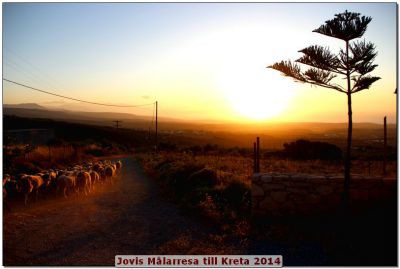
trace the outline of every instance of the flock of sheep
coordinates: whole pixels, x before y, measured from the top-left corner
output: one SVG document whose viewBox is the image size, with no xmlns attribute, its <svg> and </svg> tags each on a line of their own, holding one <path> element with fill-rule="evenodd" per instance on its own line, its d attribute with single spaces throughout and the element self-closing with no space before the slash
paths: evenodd
<svg viewBox="0 0 400 269">
<path fill-rule="evenodd" d="M 43 171 L 34 175 L 20 174 L 16 176 L 11 176 L 5 173 L 3 180 L 3 202 L 5 203 L 7 198 L 14 198 L 23 195 L 25 204 L 26 206 L 31 196 L 34 195 L 36 201 L 39 194 L 44 195 L 57 194 L 62 194 L 66 197 L 73 193 L 83 193 L 86 195 L 92 191 L 95 184 L 109 182 L 112 184 L 114 178 L 116 174 L 122 167 L 122 161 L 112 162 L 108 160 L 104 160 L 93 163 L 87 163 L 80 165 L 76 165 L 64 170 L 57 170 L 50 169 L 46 171 Z"/>
</svg>

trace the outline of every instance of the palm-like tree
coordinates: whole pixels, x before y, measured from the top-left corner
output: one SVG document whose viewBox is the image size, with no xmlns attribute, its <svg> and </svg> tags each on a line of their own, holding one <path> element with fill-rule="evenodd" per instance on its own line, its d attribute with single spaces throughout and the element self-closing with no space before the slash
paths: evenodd
<svg viewBox="0 0 400 269">
<path fill-rule="evenodd" d="M 267 67 L 280 71 L 286 76 L 291 77 L 296 81 L 332 89 L 347 95 L 348 119 L 347 145 L 344 165 L 345 169 L 344 174 L 344 197 L 346 203 L 348 198 L 348 191 L 350 183 L 352 134 L 352 94 L 356 93 L 369 88 L 375 82 L 381 78 L 369 75 L 377 66 L 373 62 L 377 54 L 374 43 L 364 41 L 349 41 L 362 37 L 372 19 L 371 17 L 362 16 L 358 13 L 348 12 L 347 9 L 344 13 L 336 14 L 334 19 L 326 21 L 323 25 L 313 31 L 330 37 L 337 38 L 345 42 L 345 50 L 341 49 L 338 54 L 332 53 L 328 48 L 317 45 L 307 47 L 299 51 L 304 55 L 293 63 L 290 61 L 282 61 Z M 339 75 L 345 77 L 347 83 L 346 88 L 334 82 L 334 78 Z M 309 67 L 303 71 L 302 67 L 298 63 Z"/>
</svg>

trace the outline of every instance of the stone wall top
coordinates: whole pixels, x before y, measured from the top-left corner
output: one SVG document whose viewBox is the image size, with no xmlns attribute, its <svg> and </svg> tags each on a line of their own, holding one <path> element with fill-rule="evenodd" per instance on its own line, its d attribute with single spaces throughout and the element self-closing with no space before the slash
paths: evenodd
<svg viewBox="0 0 400 269">
<path fill-rule="evenodd" d="M 264 181 L 269 182 L 275 180 L 287 179 L 298 180 L 336 180 L 343 181 L 344 177 L 342 173 L 340 174 L 328 174 L 318 175 L 314 174 L 296 173 L 283 173 L 271 172 L 269 173 L 255 173 L 252 177 L 253 181 Z M 398 178 L 379 176 L 369 176 L 357 174 L 352 174 L 351 179 L 355 181 L 361 180 L 366 181 L 373 180 L 396 181 Z"/>
</svg>

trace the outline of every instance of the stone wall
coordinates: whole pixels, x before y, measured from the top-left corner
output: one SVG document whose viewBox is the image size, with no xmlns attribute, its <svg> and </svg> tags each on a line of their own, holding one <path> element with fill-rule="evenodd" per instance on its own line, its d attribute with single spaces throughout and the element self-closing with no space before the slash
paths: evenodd
<svg viewBox="0 0 400 269">
<path fill-rule="evenodd" d="M 252 178 L 252 212 L 254 216 L 289 215 L 305 215 L 319 213 L 330 213 L 334 212 L 340 208 L 341 201 L 341 197 L 343 190 L 343 175 L 318 176 L 306 174 L 272 173 L 267 173 L 263 174 L 254 174 Z M 350 206 L 352 210 L 362 210 L 367 209 L 372 206 L 392 206 L 396 204 L 397 192 L 397 180 L 392 178 L 373 178 L 356 175 L 352 175 L 350 187 Z"/>
</svg>

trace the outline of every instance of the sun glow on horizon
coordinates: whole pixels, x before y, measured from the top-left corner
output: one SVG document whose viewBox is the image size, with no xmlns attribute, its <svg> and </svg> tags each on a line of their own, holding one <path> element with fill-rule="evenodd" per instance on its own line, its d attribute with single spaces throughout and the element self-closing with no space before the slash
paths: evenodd
<svg viewBox="0 0 400 269">
<path fill-rule="evenodd" d="M 242 69 L 232 69 L 220 76 L 220 84 L 232 108 L 239 114 L 245 118 L 258 121 L 271 119 L 280 116 L 288 107 L 295 96 L 296 92 L 291 81 L 283 79 L 281 75 L 273 72 L 264 68 Z"/>
<path fill-rule="evenodd" d="M 197 70 L 184 77 L 192 77 L 196 84 L 203 83 L 208 80 L 212 87 L 208 90 L 202 89 L 203 93 L 209 92 L 210 96 L 218 93 L 227 103 L 226 110 L 221 114 L 214 116 L 224 118 L 245 121 L 258 121 L 267 120 L 278 117 L 287 109 L 296 94 L 295 86 L 292 81 L 282 77 L 279 73 L 266 68 L 266 64 L 274 62 L 274 53 L 270 53 L 282 49 L 290 51 L 295 51 L 290 38 L 286 37 L 282 41 L 284 45 L 279 45 L 275 42 L 271 42 L 270 36 L 277 36 L 279 31 L 270 25 L 258 25 L 254 23 L 249 23 L 240 25 L 234 24 L 225 25 L 203 32 L 197 33 L 178 46 L 168 51 L 169 58 L 162 60 L 169 65 L 165 66 L 161 70 Z M 198 79 L 199 74 L 205 74 L 204 78 Z M 169 77 L 177 76 L 171 73 Z"/>
</svg>

